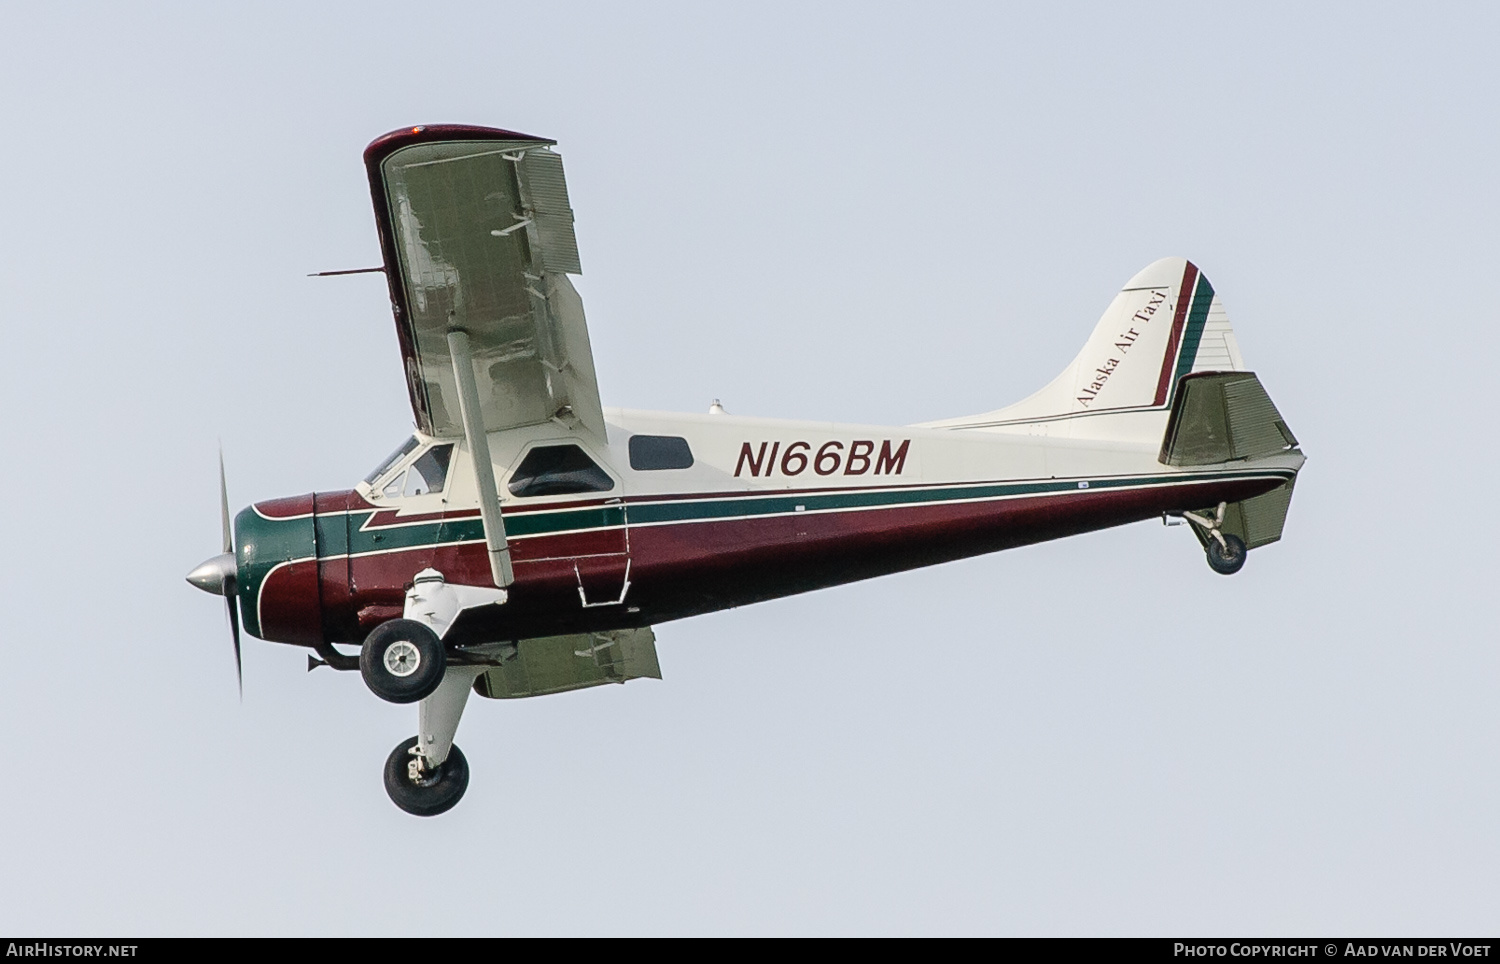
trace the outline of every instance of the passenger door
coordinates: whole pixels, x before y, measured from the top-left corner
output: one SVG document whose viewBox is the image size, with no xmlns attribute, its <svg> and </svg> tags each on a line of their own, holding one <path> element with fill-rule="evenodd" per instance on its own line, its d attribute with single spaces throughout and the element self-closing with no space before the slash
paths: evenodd
<svg viewBox="0 0 1500 964">
<path fill-rule="evenodd" d="M 504 479 L 502 500 L 518 588 L 575 593 L 583 608 L 624 604 L 629 588 L 630 556 L 627 509 L 623 479 L 576 438 L 534 441 L 524 449 Z"/>
</svg>

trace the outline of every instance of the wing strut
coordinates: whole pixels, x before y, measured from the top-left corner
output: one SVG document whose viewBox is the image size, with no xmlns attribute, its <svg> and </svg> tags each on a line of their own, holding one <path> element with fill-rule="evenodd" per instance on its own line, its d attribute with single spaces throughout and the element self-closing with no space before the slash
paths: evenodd
<svg viewBox="0 0 1500 964">
<path fill-rule="evenodd" d="M 508 588 L 515 580 L 498 494 L 475 377 L 468 332 L 451 328 L 447 333 L 447 340 L 452 358 L 457 383 L 461 414 L 465 436 L 474 466 L 483 525 L 494 584 L 500 588 Z"/>
</svg>

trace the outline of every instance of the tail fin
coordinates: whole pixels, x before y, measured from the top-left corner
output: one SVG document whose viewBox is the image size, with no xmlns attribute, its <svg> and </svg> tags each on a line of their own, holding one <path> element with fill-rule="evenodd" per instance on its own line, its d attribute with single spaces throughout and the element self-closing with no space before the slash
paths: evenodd
<svg viewBox="0 0 1500 964">
<path fill-rule="evenodd" d="M 1081 352 L 1059 376 L 1041 390 L 1012 406 L 980 415 L 931 423 L 934 427 L 1016 427 L 1065 420 L 1076 424 L 1056 427 L 1062 435 L 1129 435 L 1159 439 L 1181 377 L 1199 371 L 1242 371 L 1246 370 L 1222 303 L 1198 268 L 1183 258 L 1166 258 L 1151 264 L 1127 282 L 1105 312 Z M 1137 415 L 1126 419 L 1096 419 L 1096 415 Z"/>
</svg>

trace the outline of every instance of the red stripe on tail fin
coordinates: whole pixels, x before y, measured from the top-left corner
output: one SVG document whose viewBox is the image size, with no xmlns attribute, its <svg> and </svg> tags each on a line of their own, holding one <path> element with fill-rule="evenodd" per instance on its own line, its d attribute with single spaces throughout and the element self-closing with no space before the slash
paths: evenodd
<svg viewBox="0 0 1500 964">
<path fill-rule="evenodd" d="M 1175 310 L 1173 325 L 1164 357 L 1154 400 L 1156 406 L 1165 405 L 1170 388 L 1178 351 L 1195 283 L 1199 272 L 1193 263 L 1187 261 Z"/>
</svg>

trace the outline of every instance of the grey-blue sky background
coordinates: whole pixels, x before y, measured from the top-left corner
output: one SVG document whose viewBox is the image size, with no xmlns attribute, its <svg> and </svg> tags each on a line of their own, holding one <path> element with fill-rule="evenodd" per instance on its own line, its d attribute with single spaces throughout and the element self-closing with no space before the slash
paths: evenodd
<svg viewBox="0 0 1500 964">
<path fill-rule="evenodd" d="M 1500 921 L 1500 668 L 1494 619 L 1497 147 L 1498 17 L 1490 5 L 622 5 L 23 5 L 0 7 L 0 274 L 7 495 L 0 503 L 0 727 L 8 746 L 0 800 L 0 931 L 15 933 L 589 933 L 1407 934 L 1493 932 Z M 1310 454 L 1282 543 L 1256 552 L 1235 579 L 1213 576 L 1187 531 L 1144 524 L 659 627 L 663 680 L 512 703 L 472 701 L 458 738 L 475 771 L 467 799 L 447 817 L 423 822 L 395 810 L 379 783 L 384 755 L 415 728 L 415 710 L 380 703 L 353 674 L 306 673 L 302 650 L 246 640 L 244 705 L 238 704 L 224 608 L 181 580 L 218 546 L 215 444 L 223 438 L 233 504 L 354 483 L 410 428 L 390 311 L 379 276 L 311 280 L 306 272 L 378 263 L 361 148 L 393 127 L 446 120 L 509 127 L 558 139 L 577 212 L 585 299 L 605 405 L 769 415 L 895 424 L 987 410 L 1029 394 L 1067 364 L 1120 284 L 1157 256 L 1193 257 L 1225 298 L 1243 349 Z"/>
</svg>

